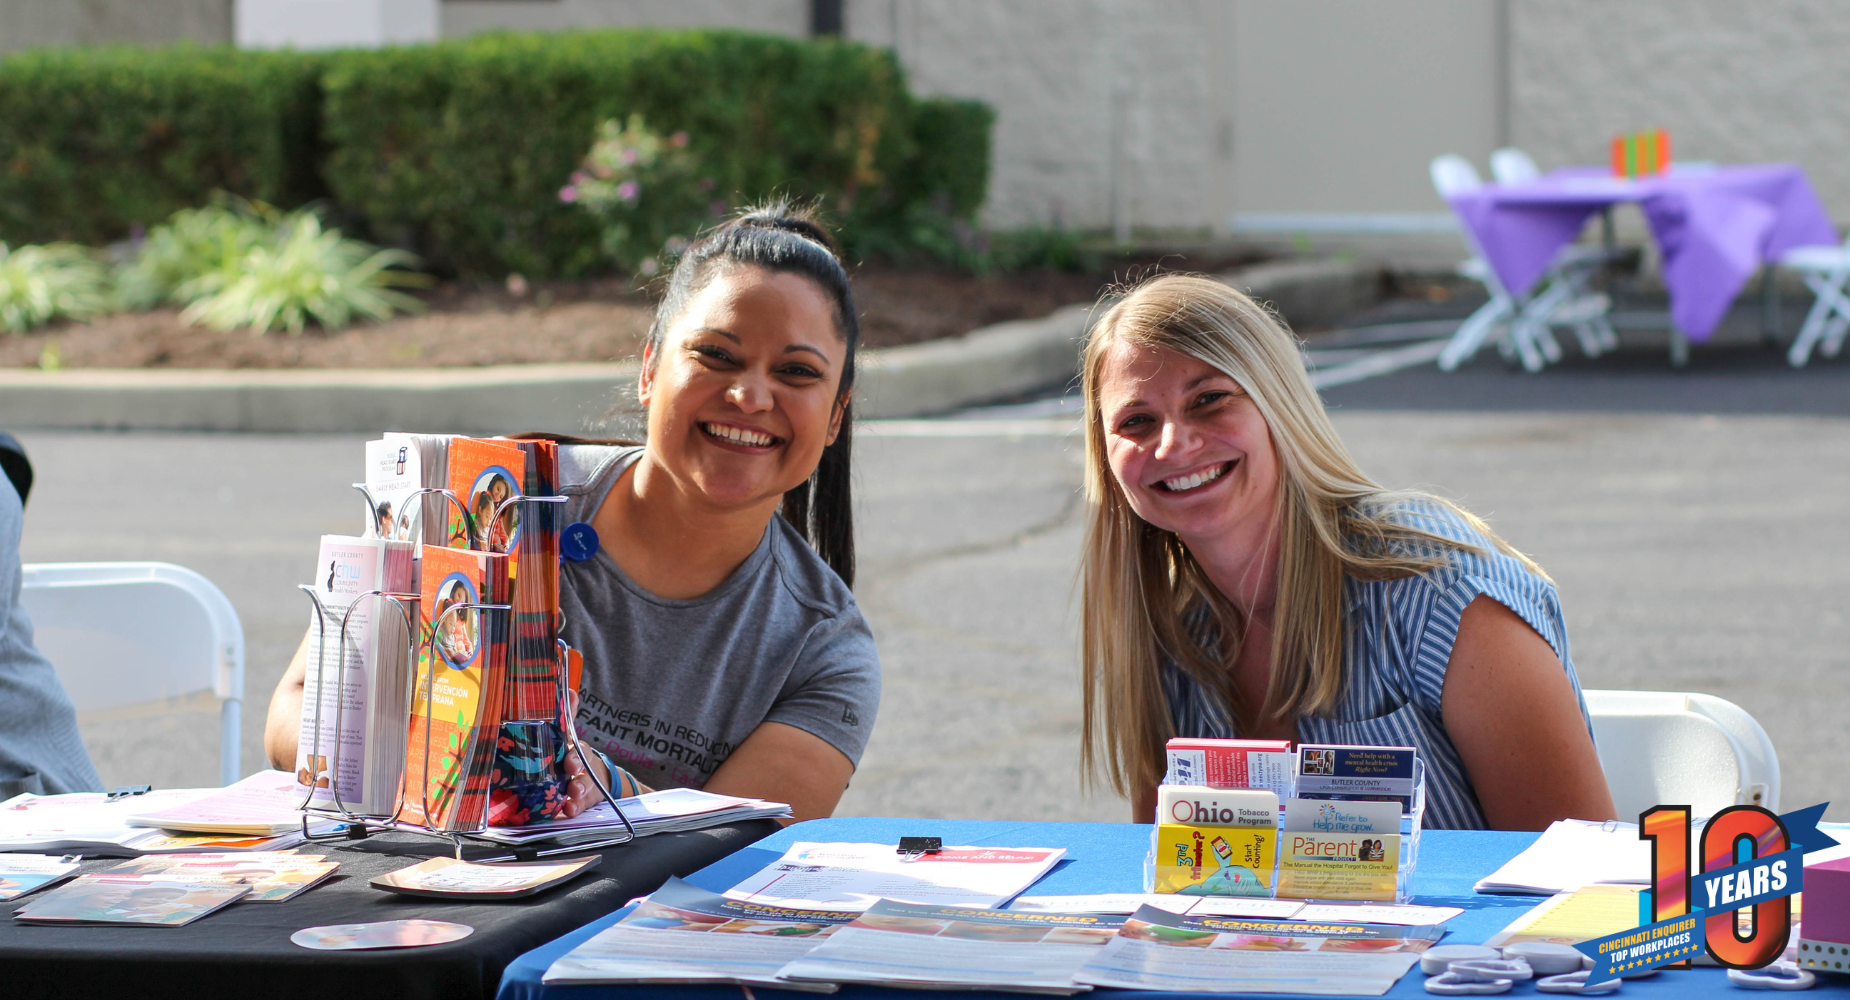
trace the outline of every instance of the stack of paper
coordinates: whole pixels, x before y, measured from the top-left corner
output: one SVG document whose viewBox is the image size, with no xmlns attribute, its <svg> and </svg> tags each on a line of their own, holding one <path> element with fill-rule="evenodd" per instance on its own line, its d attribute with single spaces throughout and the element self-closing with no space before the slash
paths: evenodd
<svg viewBox="0 0 1850 1000">
<path fill-rule="evenodd" d="M 796 842 L 782 858 L 725 892 L 726 897 L 756 903 L 797 908 L 859 911 L 883 899 L 924 905 L 997 908 L 1043 876 L 1066 854 L 1064 848 L 945 847 L 937 854 L 899 855 L 892 844 Z"/>
<path fill-rule="evenodd" d="M 1116 937 L 1096 952 L 1076 976 L 1077 981 L 1099 986 L 1141 990 L 1382 995 L 1446 932 L 1442 926 L 1399 926 L 1343 922 L 1270 921 L 1174 914 L 1146 906 L 1125 922 Z"/>
<path fill-rule="evenodd" d="M 279 851 L 258 853 L 161 855 L 124 862 L 109 869 L 97 877 L 144 876 L 153 880 L 196 881 L 202 878 L 222 879 L 247 884 L 252 889 L 243 902 L 279 902 L 292 898 L 318 884 L 336 871 L 339 863 L 317 855 Z"/>
<path fill-rule="evenodd" d="M 14 919 L 24 923 L 57 924 L 122 924 L 148 926 L 181 926 L 248 895 L 252 886 L 229 880 L 204 877 L 195 881 L 181 881 L 150 876 L 90 876 L 84 876 L 34 899 L 14 912 Z"/>
<path fill-rule="evenodd" d="M 140 845 L 163 837 L 160 831 L 134 827 L 127 820 L 136 809 L 163 808 L 187 803 L 211 793 L 209 789 L 157 790 L 134 797 L 111 800 L 101 793 L 73 793 L 47 796 L 24 793 L 0 803 L 0 851 L 76 852 L 87 855 L 130 856 L 141 853 Z"/>
<path fill-rule="evenodd" d="M 1090 988 L 1075 982 L 1075 976 L 1116 934 L 1126 917 L 1101 914 L 1051 914 L 902 903 L 882 899 L 808 953 L 784 966 L 781 977 L 801 982 L 874 984 L 914 988 L 991 989 L 1066 996 Z"/>
<path fill-rule="evenodd" d="M 678 788 L 652 792 L 618 801 L 638 836 L 695 830 L 723 824 L 763 818 L 790 818 L 789 805 L 761 800 L 720 795 L 692 789 Z M 576 817 L 516 827 L 490 827 L 482 837 L 509 845 L 524 845 L 547 839 L 563 844 L 581 843 L 603 838 L 623 829 L 623 824 L 608 802 L 602 802 Z"/>
<path fill-rule="evenodd" d="M 1475 885 L 1475 892 L 1492 893 L 1550 895 L 1593 883 L 1648 884 L 1652 868 L 1650 843 L 1639 839 L 1637 824 L 1610 821 L 1603 823 L 1570 819 L 1553 822 L 1531 846 Z"/>
<path fill-rule="evenodd" d="M 301 830 L 303 819 L 301 807 L 306 790 L 297 784 L 296 775 L 269 769 L 247 777 L 232 785 L 162 808 L 148 808 L 158 803 L 148 802 L 139 805 L 127 819 L 129 825 L 187 832 L 249 836 L 272 836 Z"/>
<path fill-rule="evenodd" d="M 834 992 L 833 984 L 796 984 L 779 975 L 785 964 L 803 957 L 855 916 L 849 913 L 766 906 L 727 899 L 673 878 L 622 919 L 554 962 L 542 978 L 545 983 L 647 983 L 764 985 L 819 992 Z"/>
</svg>

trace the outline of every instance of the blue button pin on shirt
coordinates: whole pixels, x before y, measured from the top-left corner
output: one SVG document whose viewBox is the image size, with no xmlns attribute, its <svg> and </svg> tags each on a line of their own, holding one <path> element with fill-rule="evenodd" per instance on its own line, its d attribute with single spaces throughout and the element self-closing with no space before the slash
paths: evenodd
<svg viewBox="0 0 1850 1000">
<path fill-rule="evenodd" d="M 565 559 L 579 562 L 592 559 L 599 550 L 599 537 L 594 528 L 586 522 L 574 522 L 563 529 L 560 540 L 561 554 Z"/>
</svg>

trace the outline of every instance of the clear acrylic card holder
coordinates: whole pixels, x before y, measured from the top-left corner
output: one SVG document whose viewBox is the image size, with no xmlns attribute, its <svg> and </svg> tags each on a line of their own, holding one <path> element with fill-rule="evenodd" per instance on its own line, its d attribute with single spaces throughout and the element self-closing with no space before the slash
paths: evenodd
<svg viewBox="0 0 1850 1000">
<path fill-rule="evenodd" d="M 394 831 L 439 837 L 450 841 L 459 860 L 467 840 L 504 851 L 506 856 L 483 860 L 521 860 L 607 848 L 634 841 L 637 832 L 605 780 L 600 778 L 577 734 L 569 684 L 569 645 L 557 638 L 553 713 L 568 754 L 574 753 L 622 825 L 622 830 L 552 846 L 512 846 L 481 836 L 489 830 L 485 805 L 479 822 L 459 828 L 443 828 L 405 818 L 406 783 L 400 779 L 392 810 L 369 812 L 351 807 L 341 794 L 339 761 L 346 719 L 344 706 L 335 713 L 332 754 L 322 754 L 322 707 L 326 702 L 330 618 L 338 617 L 334 690 L 345 690 L 349 622 L 361 601 L 378 601 L 392 608 L 405 628 L 407 664 L 405 714 L 392 728 L 401 746 L 410 743 L 412 709 L 418 696 L 420 651 L 434 664 L 440 655 L 435 639 L 452 615 L 463 612 L 512 615 L 514 605 L 476 602 L 451 605 L 438 617 L 427 640 L 419 635 L 421 595 L 371 590 L 337 612 L 327 607 L 310 585 L 300 585 L 313 604 L 320 657 L 308 667 L 315 671 L 317 695 L 314 710 L 313 738 L 307 759 L 316 767 L 302 805 L 302 836 L 309 841 L 358 840 L 377 832 Z M 466 505 L 450 490 L 429 488 L 414 492 L 407 500 L 442 497 L 459 509 L 468 538 L 476 539 L 475 525 Z M 430 728 L 426 725 L 420 814 L 430 818 Z M 568 497 L 509 497 L 493 513 L 498 519 L 512 503 L 560 504 Z M 312 833 L 309 823 L 312 816 L 346 824 L 334 833 Z M 412 524 L 407 512 L 388 528 L 391 537 L 403 538 Z M 423 686 L 424 718 L 431 718 L 433 684 Z M 318 796 L 321 761 L 327 761 L 327 797 Z M 378 509 L 363 484 L 354 484 L 367 498 L 369 517 Z M 495 740 L 499 735 L 479 726 L 474 738 Z"/>
</svg>

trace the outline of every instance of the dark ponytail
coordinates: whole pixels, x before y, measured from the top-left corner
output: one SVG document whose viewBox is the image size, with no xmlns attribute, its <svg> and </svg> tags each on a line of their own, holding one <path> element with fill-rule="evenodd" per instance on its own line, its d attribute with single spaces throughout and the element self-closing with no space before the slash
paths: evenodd
<svg viewBox="0 0 1850 1000">
<path fill-rule="evenodd" d="M 858 320 L 848 279 L 833 237 L 808 211 L 781 201 L 750 209 L 699 237 L 679 256 L 647 340 L 653 356 L 659 358 L 664 335 L 690 301 L 728 266 L 748 266 L 805 277 L 820 287 L 833 303 L 836 327 L 847 345 L 839 392 L 845 395 L 853 386 L 859 335 Z M 853 586 L 855 571 L 851 486 L 851 406 L 846 404 L 836 441 L 824 449 L 815 472 L 805 482 L 785 494 L 780 511 L 846 584 Z"/>
</svg>

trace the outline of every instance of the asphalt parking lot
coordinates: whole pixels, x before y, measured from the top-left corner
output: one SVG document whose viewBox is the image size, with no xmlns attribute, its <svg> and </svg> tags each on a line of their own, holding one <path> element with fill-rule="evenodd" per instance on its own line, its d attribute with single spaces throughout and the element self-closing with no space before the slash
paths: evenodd
<svg viewBox="0 0 1850 1000">
<path fill-rule="evenodd" d="M 1572 362 L 1536 377 L 1506 370 L 1493 355 L 1449 377 L 1426 366 L 1328 390 L 1337 425 L 1364 467 L 1390 486 L 1424 486 L 1462 501 L 1545 566 L 1561 586 L 1576 661 L 1584 686 L 1713 692 L 1743 705 L 1771 732 L 1784 769 L 1786 808 L 1841 797 L 1841 761 L 1850 750 L 1849 699 L 1839 688 L 1850 653 L 1844 596 L 1850 589 L 1850 364 L 1834 360 L 1794 373 L 1770 351 L 1698 352 L 1690 369 L 1671 372 L 1657 351 L 1643 347 L 1594 363 Z M 1073 592 L 1082 513 L 1077 494 L 1082 454 L 1069 399 L 987 411 L 972 419 L 865 425 L 857 449 L 862 577 L 857 589 L 880 643 L 887 686 L 874 740 L 841 808 L 842 813 L 1028 819 L 1123 819 L 1126 805 L 1108 790 L 1084 795 L 1076 765 L 1079 718 Z M 40 471 L 23 543 L 26 561 L 161 559 L 195 567 L 228 592 L 243 621 L 249 654 L 243 752 L 246 771 L 260 767 L 263 708 L 309 615 L 300 592 L 320 533 L 353 531 L 362 509 L 347 485 L 359 475 L 359 436 L 22 433 Z M 216 775 L 216 718 L 209 704 L 146 706 L 84 721 L 85 736 L 107 783 L 206 784 Z M 1827 816 L 1850 819 L 1850 804 Z"/>
</svg>

